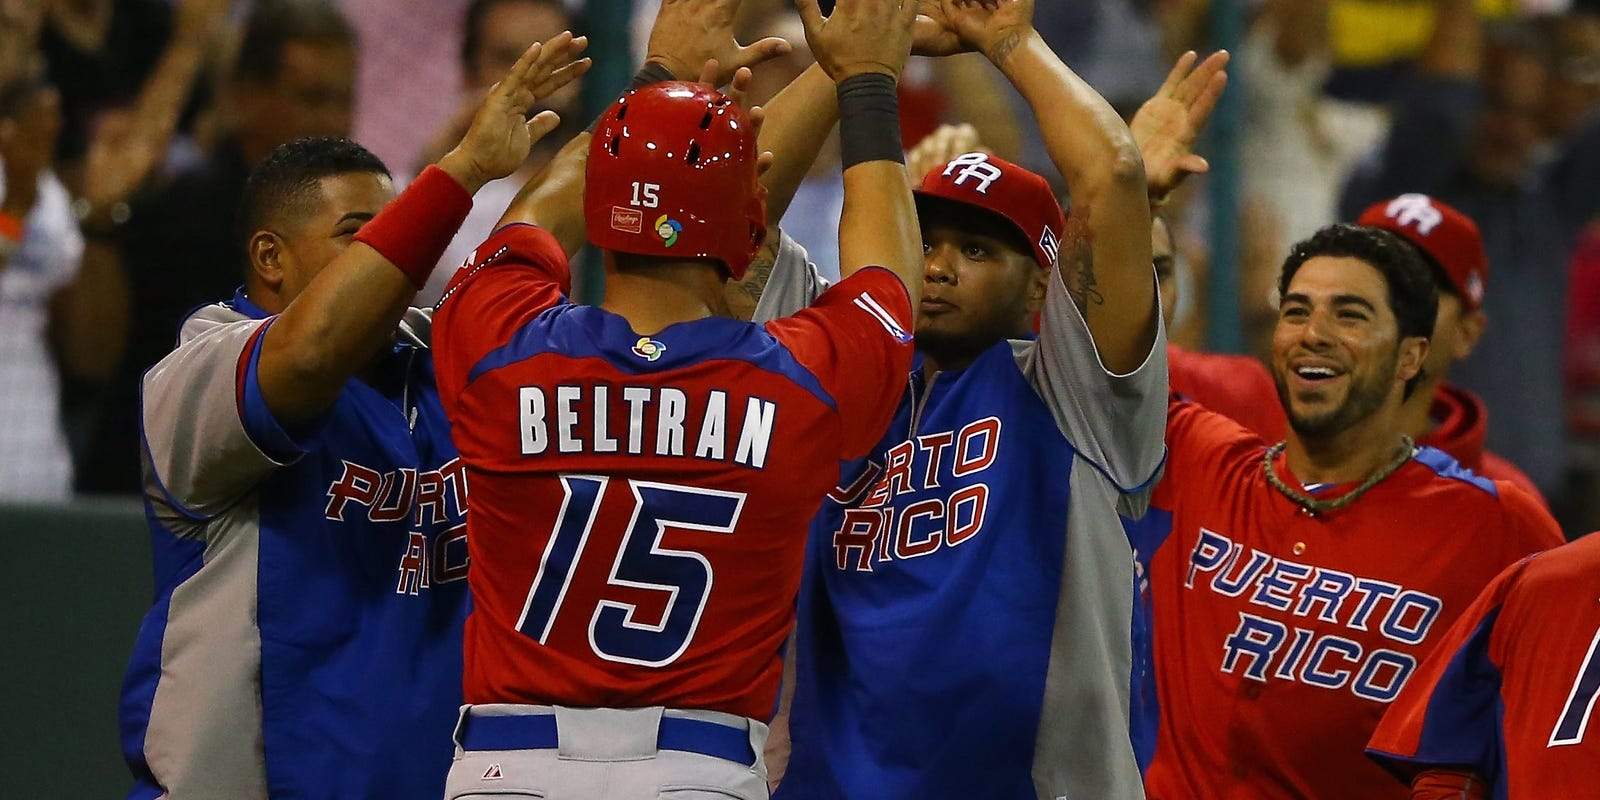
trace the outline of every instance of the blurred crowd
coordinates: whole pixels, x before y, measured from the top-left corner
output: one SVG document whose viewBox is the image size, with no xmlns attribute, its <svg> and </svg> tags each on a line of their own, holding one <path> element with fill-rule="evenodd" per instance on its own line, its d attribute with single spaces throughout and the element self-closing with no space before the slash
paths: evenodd
<svg viewBox="0 0 1600 800">
<path fill-rule="evenodd" d="M 635 52 L 616 55 L 630 65 L 641 59 L 655 0 L 440 0 L 423 4 L 385 0 L 0 0 L 0 455 L 0 500 L 60 500 L 78 493 L 130 493 L 139 490 L 138 380 L 172 346 L 178 322 L 192 307 L 232 296 L 244 262 L 233 235 L 235 208 L 249 170 L 277 145 L 304 136 L 349 136 L 379 155 L 402 181 L 459 137 L 478 101 L 528 44 L 568 28 L 631 38 Z M 1232 108 L 1212 123 L 1238 145 L 1238 173 L 1194 182 L 1167 207 L 1184 297 L 1172 341 L 1199 350 L 1228 329 L 1250 354 L 1264 354 L 1276 306 L 1271 294 L 1283 251 L 1328 222 L 1353 219 L 1377 199 L 1415 192 L 1439 197 L 1477 221 L 1489 266 L 1450 312 L 1449 378 L 1483 400 L 1466 408 L 1486 447 L 1521 468 L 1543 492 L 1570 533 L 1600 527 L 1600 120 L 1600 3 L 1591 0 L 1060 0 L 1039 5 L 1037 27 L 1069 64 L 1129 114 L 1156 89 L 1179 52 L 1235 44 Z M 979 55 L 913 63 L 902 89 L 907 147 L 945 123 L 970 123 L 972 136 L 998 155 L 1041 169 L 1048 163 L 1020 100 Z M 834 225 L 842 199 L 837 154 L 825 150 L 785 219 L 785 230 L 809 247 L 824 273 L 838 273 Z M 757 69 L 755 99 L 774 93 L 810 63 L 797 17 L 787 0 L 743 3 L 742 41 L 776 34 L 792 41 L 795 52 Z M 445 260 L 456 264 L 481 240 L 514 193 L 552 154 L 537 148 L 520 173 L 487 186 Z M 1238 319 L 1207 318 L 1205 297 L 1221 275 L 1237 276 Z M 1218 264 L 1211 258 L 1217 221 L 1233 221 L 1238 263 Z M 588 122 L 578 89 L 550 100 L 572 131 Z"/>
</svg>

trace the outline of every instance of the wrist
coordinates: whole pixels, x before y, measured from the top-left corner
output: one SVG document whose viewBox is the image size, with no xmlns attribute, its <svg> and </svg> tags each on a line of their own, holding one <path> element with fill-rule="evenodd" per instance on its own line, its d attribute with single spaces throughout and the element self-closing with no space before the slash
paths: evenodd
<svg viewBox="0 0 1600 800">
<path fill-rule="evenodd" d="M 1037 31 L 1030 26 L 1019 26 L 1002 27 L 991 40 L 984 43 L 977 48 L 981 52 L 998 68 L 1005 72 L 1013 61 L 1012 56 L 1020 50 L 1043 43 Z"/>
<path fill-rule="evenodd" d="M 897 86 L 892 76 L 884 73 L 859 73 L 840 80 L 837 90 L 840 122 L 841 165 L 847 170 L 855 165 L 875 161 L 891 161 L 904 164 L 905 160 L 899 121 Z"/>
<path fill-rule="evenodd" d="M 437 162 L 437 167 L 463 188 L 469 196 L 474 195 L 489 179 L 475 166 L 472 159 L 456 148 L 449 151 Z"/>
<path fill-rule="evenodd" d="M 661 80 L 692 80 L 699 76 L 694 68 L 668 55 L 653 52 L 647 56 L 639 74 L 635 75 L 636 79 L 653 65 L 667 72 L 669 76 Z"/>
<path fill-rule="evenodd" d="M 876 62 L 865 62 L 837 67 L 833 76 L 834 82 L 841 86 L 848 80 L 868 75 L 883 75 L 897 83 L 900 73 L 888 65 Z"/>
<path fill-rule="evenodd" d="M 426 283 L 429 276 L 472 207 L 472 196 L 454 175 L 440 166 L 424 170 L 400 195 L 360 229 L 355 239 L 375 250 L 397 268 L 419 291 Z"/>
</svg>

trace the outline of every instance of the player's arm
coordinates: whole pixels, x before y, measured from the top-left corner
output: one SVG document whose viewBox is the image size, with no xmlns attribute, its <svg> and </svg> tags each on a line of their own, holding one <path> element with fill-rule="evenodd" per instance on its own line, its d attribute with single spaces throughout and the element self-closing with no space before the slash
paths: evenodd
<svg viewBox="0 0 1600 800">
<path fill-rule="evenodd" d="M 1500 647 L 1505 625 L 1514 625 L 1514 611 L 1507 601 L 1529 561 L 1524 559 L 1508 567 L 1489 583 L 1448 630 L 1408 680 L 1385 713 L 1367 746 L 1367 755 L 1411 787 L 1416 798 L 1473 796 L 1459 793 L 1471 787 L 1473 775 L 1485 775 L 1495 768 L 1504 745 L 1499 710 L 1501 691 Z M 1446 792 L 1453 787 L 1458 793 L 1452 796 Z"/>
<path fill-rule="evenodd" d="M 345 382 L 383 347 L 470 207 L 470 198 L 484 183 L 511 173 L 524 161 L 533 142 L 553 129 L 559 121 L 554 112 L 542 112 L 529 121 L 525 112 L 536 101 L 581 75 L 588 67 L 588 59 L 573 61 L 586 42 L 565 32 L 543 45 L 534 44 L 490 94 L 460 144 L 440 160 L 437 172 L 427 172 L 359 232 L 355 241 L 317 276 L 274 322 L 262 339 L 257 373 L 262 400 L 278 422 L 288 426 L 312 421 L 333 404 Z"/>
<path fill-rule="evenodd" d="M 1071 192 L 1071 212 L 1061 251 L 1061 276 L 1092 334 L 1096 350 L 1105 368 L 1118 375 L 1133 372 L 1143 364 L 1155 344 L 1159 323 L 1150 244 L 1150 218 L 1145 170 L 1136 141 L 1111 105 L 1058 58 L 1032 26 L 1033 0 L 991 0 L 983 3 L 941 0 L 942 11 L 960 36 L 985 54 L 1007 77 L 1035 111 L 1047 150 Z"/>
<path fill-rule="evenodd" d="M 910 54 L 917 9 L 915 0 L 839 0 L 831 16 L 823 18 L 816 0 L 797 0 L 808 43 L 822 68 L 837 87 L 844 169 L 844 205 L 840 225 L 841 278 L 846 279 L 865 267 L 877 266 L 890 270 L 903 282 L 914 305 L 921 295 L 923 275 L 920 234 L 900 143 L 896 84 Z"/>
</svg>

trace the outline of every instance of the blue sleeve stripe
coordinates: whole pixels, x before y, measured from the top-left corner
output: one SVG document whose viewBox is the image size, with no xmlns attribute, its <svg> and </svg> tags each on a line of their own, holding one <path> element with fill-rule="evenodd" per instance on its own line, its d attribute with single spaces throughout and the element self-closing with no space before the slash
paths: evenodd
<svg viewBox="0 0 1600 800">
<path fill-rule="evenodd" d="M 1476 487 L 1498 498 L 1498 491 L 1492 480 L 1478 475 L 1460 464 L 1451 455 L 1432 447 L 1424 446 L 1418 448 L 1414 459 L 1442 477 L 1461 481 Z"/>
<path fill-rule="evenodd" d="M 268 408 L 261 394 L 259 382 L 259 361 L 265 334 L 276 318 L 265 322 L 247 345 L 246 366 L 240 380 L 238 401 L 241 420 L 247 435 L 268 457 L 279 463 L 292 462 L 304 454 L 308 449 L 280 425 Z"/>
</svg>

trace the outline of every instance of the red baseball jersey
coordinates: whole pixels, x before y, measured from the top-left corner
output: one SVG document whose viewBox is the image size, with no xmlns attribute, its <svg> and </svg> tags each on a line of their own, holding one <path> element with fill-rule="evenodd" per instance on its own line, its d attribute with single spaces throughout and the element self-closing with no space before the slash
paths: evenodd
<svg viewBox="0 0 1600 800">
<path fill-rule="evenodd" d="M 808 522 L 838 478 L 840 460 L 864 456 L 880 437 L 898 403 L 911 360 L 909 299 L 901 281 L 885 269 L 865 269 L 837 285 L 803 313 L 762 326 L 719 317 L 681 323 L 642 337 L 618 314 L 565 302 L 568 264 L 553 236 L 520 224 L 496 232 L 449 287 L 434 320 L 438 385 L 471 486 L 468 535 L 474 608 L 465 633 L 465 702 L 710 709 L 766 720 L 772 712 L 781 672 L 780 650 L 791 627 Z"/>
<path fill-rule="evenodd" d="M 1287 427 L 1287 421 L 1277 394 L 1274 381 L 1264 364 L 1252 356 L 1191 351 L 1169 343 L 1168 349 L 1170 390 L 1174 394 L 1232 419 L 1269 442 L 1283 440 Z"/>
<path fill-rule="evenodd" d="M 1167 517 L 1171 532 L 1151 564 L 1155 669 L 1160 716 L 1156 752 L 1146 777 L 1148 796 L 1157 800 L 1208 798 L 1407 798 L 1405 788 L 1363 755 L 1367 741 L 1384 711 L 1446 628 L 1502 568 L 1531 553 L 1562 542 L 1556 524 L 1538 503 L 1510 484 L 1489 481 L 1462 469 L 1442 451 L 1420 447 L 1398 470 L 1344 508 L 1313 516 L 1269 484 L 1263 469 L 1264 442 L 1227 418 L 1190 403 L 1175 403 L 1168 412 L 1169 464 L 1150 513 Z M 1331 500 L 1356 486 L 1305 487 L 1312 495 Z M 1285 482 L 1295 482 L 1281 454 L 1274 465 Z"/>
<path fill-rule="evenodd" d="M 1369 753 L 1404 777 L 1436 765 L 1470 769 L 1490 784 L 1495 800 L 1538 800 L 1591 797 L 1600 791 L 1600 733 L 1588 733 L 1600 688 L 1600 536 L 1593 535 L 1518 563 L 1502 573 L 1451 628 L 1392 705 L 1370 742 Z"/>
</svg>

